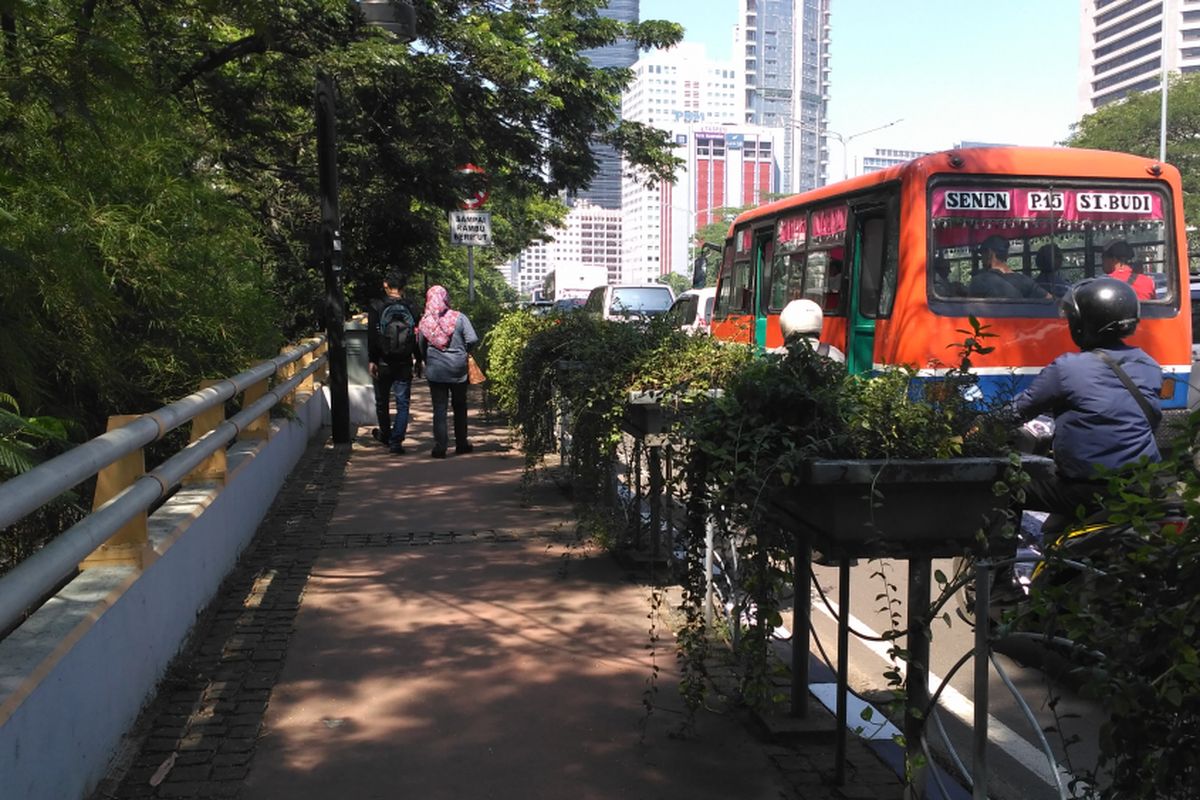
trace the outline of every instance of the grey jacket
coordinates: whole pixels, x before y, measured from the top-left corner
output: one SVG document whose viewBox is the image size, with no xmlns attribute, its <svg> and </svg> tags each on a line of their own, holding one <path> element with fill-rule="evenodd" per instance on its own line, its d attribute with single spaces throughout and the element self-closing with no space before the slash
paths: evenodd
<svg viewBox="0 0 1200 800">
<path fill-rule="evenodd" d="M 459 316 L 452 336 L 445 349 L 441 350 L 431 345 L 423 335 L 418 334 L 418 342 L 425 361 L 425 376 L 428 381 L 440 383 L 461 383 L 467 380 L 467 354 L 478 342 L 478 337 L 468 317 L 459 311 Z"/>
</svg>

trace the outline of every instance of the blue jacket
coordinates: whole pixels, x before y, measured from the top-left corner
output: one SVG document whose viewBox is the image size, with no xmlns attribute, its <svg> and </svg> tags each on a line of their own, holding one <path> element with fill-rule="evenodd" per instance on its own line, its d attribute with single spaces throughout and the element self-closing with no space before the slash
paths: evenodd
<svg viewBox="0 0 1200 800">
<path fill-rule="evenodd" d="M 1162 416 L 1159 394 L 1162 384 L 1162 374 L 1160 365 L 1140 348 L 1122 345 L 1104 350 L 1119 363 L 1150 404 L 1152 413 L 1149 421 L 1138 403 L 1113 370 L 1092 351 L 1063 354 L 1043 369 L 1028 388 L 1014 399 L 1016 411 L 1023 420 L 1045 413 L 1054 416 L 1055 428 L 1053 442 L 1054 458 L 1060 474 L 1073 479 L 1095 479 L 1095 465 L 1115 470 L 1144 456 L 1156 462 L 1161 458 L 1153 434 Z"/>
</svg>

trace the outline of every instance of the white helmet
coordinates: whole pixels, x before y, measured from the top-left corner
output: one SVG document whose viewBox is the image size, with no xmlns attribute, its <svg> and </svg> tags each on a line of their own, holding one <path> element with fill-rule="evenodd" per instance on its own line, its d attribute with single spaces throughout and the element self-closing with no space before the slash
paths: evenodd
<svg viewBox="0 0 1200 800">
<path fill-rule="evenodd" d="M 823 322 L 823 313 L 819 305 L 812 300 L 804 299 L 798 299 L 790 302 L 785 306 L 780 315 L 780 325 L 784 340 L 789 341 L 795 336 L 803 336 L 818 337 L 821 333 Z"/>
</svg>

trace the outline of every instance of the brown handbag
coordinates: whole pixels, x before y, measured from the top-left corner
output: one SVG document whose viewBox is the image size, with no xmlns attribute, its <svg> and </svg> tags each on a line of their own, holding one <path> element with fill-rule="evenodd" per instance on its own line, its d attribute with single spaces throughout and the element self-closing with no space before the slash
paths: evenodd
<svg viewBox="0 0 1200 800">
<path fill-rule="evenodd" d="M 483 384 L 486 380 L 486 375 L 477 363 L 472 355 L 468 354 L 467 364 L 468 370 L 468 382 L 474 385 Z"/>
</svg>

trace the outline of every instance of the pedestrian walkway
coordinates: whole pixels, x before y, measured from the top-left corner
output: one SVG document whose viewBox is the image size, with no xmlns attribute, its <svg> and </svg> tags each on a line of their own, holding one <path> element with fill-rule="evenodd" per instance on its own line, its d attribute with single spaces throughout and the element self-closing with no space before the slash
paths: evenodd
<svg viewBox="0 0 1200 800">
<path fill-rule="evenodd" d="M 417 382 L 407 455 L 392 455 L 362 430 L 353 445 L 314 445 L 291 476 L 238 568 L 225 584 L 130 738 L 129 746 L 94 798 L 243 798 L 249 799 L 366 798 L 597 798 L 883 798 L 900 796 L 899 781 L 865 746 L 852 741 L 846 786 L 832 787 L 832 736 L 772 740 L 716 692 L 689 736 L 680 736 L 685 717 L 677 691 L 673 643 L 662 619 L 652 623 L 651 584 L 578 536 L 570 505 L 549 480 L 523 482 L 523 458 L 503 426 L 483 420 L 472 397 L 472 454 L 432 460 L 429 392 Z"/>
</svg>

